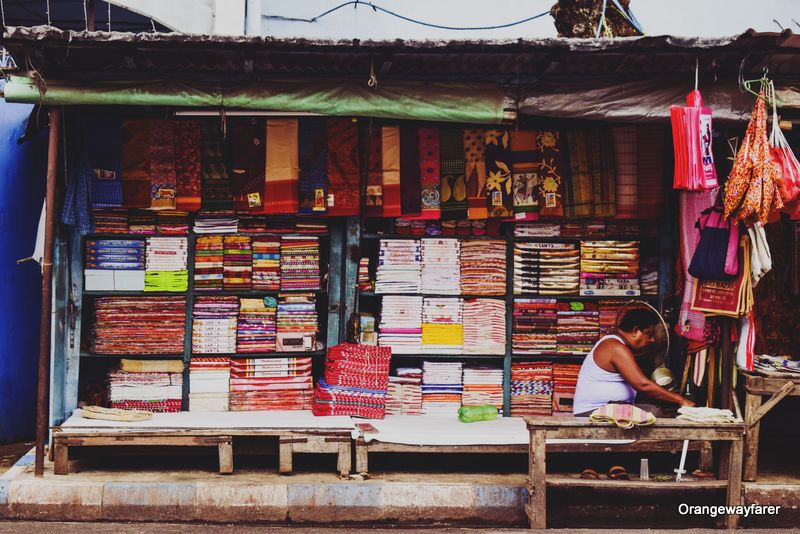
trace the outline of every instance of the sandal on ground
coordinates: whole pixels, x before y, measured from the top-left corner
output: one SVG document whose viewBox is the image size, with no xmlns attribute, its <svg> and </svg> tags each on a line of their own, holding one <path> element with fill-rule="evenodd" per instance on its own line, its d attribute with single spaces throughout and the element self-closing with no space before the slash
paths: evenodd
<svg viewBox="0 0 800 534">
<path fill-rule="evenodd" d="M 695 469 L 691 474 L 693 477 L 701 479 L 711 479 L 715 478 L 715 474 L 711 471 L 702 470 L 700 469 Z"/>
<path fill-rule="evenodd" d="M 595 480 L 599 479 L 599 476 L 596 470 L 589 468 L 585 468 L 581 473 L 579 478 L 582 479 L 591 479 Z"/>
<path fill-rule="evenodd" d="M 629 476 L 625 468 L 619 465 L 615 465 L 610 468 L 608 472 L 608 478 L 615 480 L 630 480 Z"/>
</svg>

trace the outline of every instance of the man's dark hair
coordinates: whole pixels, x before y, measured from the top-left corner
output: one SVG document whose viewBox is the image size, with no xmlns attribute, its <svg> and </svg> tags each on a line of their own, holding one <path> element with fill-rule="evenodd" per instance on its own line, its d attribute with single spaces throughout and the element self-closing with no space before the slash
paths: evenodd
<svg viewBox="0 0 800 534">
<path fill-rule="evenodd" d="M 648 327 L 658 324 L 660 321 L 658 314 L 652 310 L 637 308 L 626 311 L 617 325 L 619 329 L 626 332 L 632 332 L 636 329 L 643 330 Z"/>
</svg>

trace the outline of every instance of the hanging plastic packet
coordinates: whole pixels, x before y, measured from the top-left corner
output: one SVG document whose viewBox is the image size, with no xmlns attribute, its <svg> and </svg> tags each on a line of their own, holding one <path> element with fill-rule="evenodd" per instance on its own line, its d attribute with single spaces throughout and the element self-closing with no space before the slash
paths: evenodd
<svg viewBox="0 0 800 534">
<path fill-rule="evenodd" d="M 462 406 L 458 411 L 458 420 L 464 423 L 493 420 L 497 418 L 498 414 L 498 410 L 496 406 L 488 405 L 473 405 L 471 406 Z"/>
<path fill-rule="evenodd" d="M 718 185 L 712 150 L 712 128 L 711 124 L 712 114 L 711 108 L 703 106 L 702 94 L 696 89 L 687 95 L 686 102 L 686 107 L 676 106 L 670 106 L 675 161 L 673 188 L 684 190 L 706 190 L 714 188 Z"/>
<path fill-rule="evenodd" d="M 775 94 L 774 83 L 770 82 L 767 96 L 772 98 L 772 129 L 769 137 L 770 153 L 773 164 L 780 172 L 781 177 L 777 184 L 785 205 L 784 211 L 790 214 L 793 219 L 800 217 L 800 169 L 800 165 L 783 133 L 780 128 L 777 110 L 777 99 Z"/>
</svg>

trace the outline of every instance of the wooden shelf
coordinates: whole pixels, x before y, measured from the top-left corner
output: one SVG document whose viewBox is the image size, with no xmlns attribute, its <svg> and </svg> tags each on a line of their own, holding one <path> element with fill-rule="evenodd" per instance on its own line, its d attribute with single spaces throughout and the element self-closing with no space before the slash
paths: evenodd
<svg viewBox="0 0 800 534">
<path fill-rule="evenodd" d="M 425 354 L 421 353 L 415 354 L 396 354 L 392 353 L 392 358 L 411 358 L 418 359 L 416 358 L 439 359 L 490 359 L 503 360 L 505 356 L 504 354 L 492 354 L 494 355 L 486 354 Z"/>
<path fill-rule="evenodd" d="M 194 287 L 194 297 L 201 296 L 277 296 L 280 294 L 300 294 L 304 293 L 325 294 L 328 292 L 324 290 L 299 290 L 295 289 L 291 290 L 282 290 L 278 291 L 266 290 L 211 290 L 199 289 Z"/>
<path fill-rule="evenodd" d="M 578 360 L 582 361 L 589 354 L 557 354 L 550 352 L 544 352 L 540 354 L 524 354 L 512 353 L 511 357 L 515 360 L 520 360 L 533 359 L 543 361 L 549 361 L 556 362 L 564 360 Z"/>
<path fill-rule="evenodd" d="M 449 236 L 440 235 L 436 236 L 428 235 L 408 235 L 386 234 L 365 233 L 360 236 L 364 239 L 429 239 L 450 239 L 473 240 L 494 240 L 506 242 L 506 238 L 502 235 L 498 236 L 474 236 L 470 235 L 466 236 L 448 235 Z"/>
<path fill-rule="evenodd" d="M 682 482 L 676 482 L 673 475 L 670 480 L 652 480 L 652 474 L 650 480 L 643 481 L 633 474 L 629 474 L 632 480 L 588 479 L 581 479 L 578 474 L 548 473 L 546 479 L 548 487 L 568 487 L 597 488 L 636 491 L 644 489 L 655 490 L 692 490 L 723 489 L 727 488 L 727 481 L 714 479 L 697 479 L 685 476 Z"/>
<path fill-rule="evenodd" d="M 81 352 L 80 354 L 81 358 L 100 359 L 107 359 L 111 360 L 116 359 L 137 359 L 176 360 L 183 360 L 183 354 L 156 355 L 144 354 L 97 354 L 86 352 Z"/>
<path fill-rule="evenodd" d="M 545 299 L 570 300 L 580 301 L 583 300 L 589 301 L 596 300 L 658 300 L 658 296 L 638 295 L 568 295 L 544 295 L 536 293 L 523 293 L 519 294 L 514 294 L 511 296 L 515 298 L 526 299 L 532 298 Z"/>
<path fill-rule="evenodd" d="M 422 293 L 386 293 L 364 292 L 360 292 L 360 296 L 371 297 L 396 296 L 416 296 L 436 298 L 480 298 L 501 300 L 505 300 L 505 294 L 493 295 L 458 294 L 444 294 Z"/>
<path fill-rule="evenodd" d="M 167 292 L 161 291 L 155 292 L 157 291 L 84 291 L 84 296 L 117 296 L 121 297 L 138 296 L 146 297 L 150 296 L 154 297 L 159 296 L 186 296 L 186 291 Z"/>
<path fill-rule="evenodd" d="M 229 357 L 232 359 L 251 359 L 295 357 L 301 357 L 324 356 L 327 350 L 323 350 L 303 352 L 281 352 L 259 353 L 226 353 L 202 354 L 192 353 L 190 358 L 202 358 L 225 357 Z"/>
</svg>

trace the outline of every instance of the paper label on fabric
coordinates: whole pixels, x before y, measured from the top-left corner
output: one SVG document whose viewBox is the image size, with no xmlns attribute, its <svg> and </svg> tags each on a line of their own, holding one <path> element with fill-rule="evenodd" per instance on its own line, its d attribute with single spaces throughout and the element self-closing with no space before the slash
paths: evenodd
<svg viewBox="0 0 800 534">
<path fill-rule="evenodd" d="M 550 208 L 556 208 L 557 204 L 556 193 L 552 192 L 549 192 L 545 193 L 545 207 Z"/>
<path fill-rule="evenodd" d="M 515 214 L 515 219 L 525 219 L 526 217 L 526 213 L 522 212 L 520 212 Z"/>
<path fill-rule="evenodd" d="M 502 192 L 500 191 L 492 191 L 491 196 L 491 200 L 492 206 L 503 206 L 503 201 Z"/>
<path fill-rule="evenodd" d="M 261 197 L 259 192 L 254 192 L 252 193 L 248 193 L 247 196 L 248 206 L 252 208 L 263 206 L 262 205 Z"/>
<path fill-rule="evenodd" d="M 334 207 L 335 205 L 335 196 L 333 193 L 329 193 L 327 197 L 327 206 L 330 207 Z"/>
<path fill-rule="evenodd" d="M 156 198 L 161 199 L 175 199 L 175 188 L 159 188 L 156 194 Z"/>
<path fill-rule="evenodd" d="M 97 179 L 105 181 L 112 181 L 116 179 L 116 175 L 115 171 L 105 169 L 95 168 L 93 170 Z"/>
</svg>

